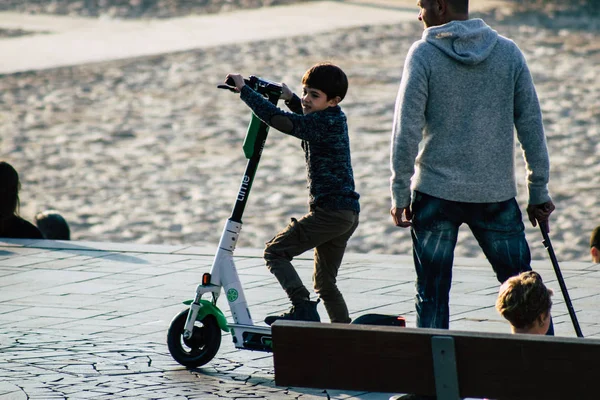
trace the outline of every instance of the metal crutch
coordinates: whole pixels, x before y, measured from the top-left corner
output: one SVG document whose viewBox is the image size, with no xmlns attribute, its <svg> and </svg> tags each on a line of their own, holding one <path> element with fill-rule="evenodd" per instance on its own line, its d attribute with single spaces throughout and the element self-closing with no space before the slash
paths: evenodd
<svg viewBox="0 0 600 400">
<path fill-rule="evenodd" d="M 546 221 L 538 223 L 543 237 L 543 246 L 547 249 L 563 295 L 566 305 L 574 327 L 577 337 L 583 337 L 583 335 L 579 324 L 570 298 L 561 272 L 548 234 L 548 225 Z"/>
</svg>

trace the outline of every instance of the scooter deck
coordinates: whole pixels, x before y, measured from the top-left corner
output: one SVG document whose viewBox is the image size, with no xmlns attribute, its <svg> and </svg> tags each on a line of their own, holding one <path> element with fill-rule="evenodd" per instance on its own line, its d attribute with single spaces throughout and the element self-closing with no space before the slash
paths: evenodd
<svg viewBox="0 0 600 400">
<path fill-rule="evenodd" d="M 265 327 L 252 325 L 232 324 L 228 324 L 228 326 L 232 335 L 232 339 L 236 348 L 246 349 L 260 351 L 272 352 L 272 333 L 270 327 Z"/>
</svg>

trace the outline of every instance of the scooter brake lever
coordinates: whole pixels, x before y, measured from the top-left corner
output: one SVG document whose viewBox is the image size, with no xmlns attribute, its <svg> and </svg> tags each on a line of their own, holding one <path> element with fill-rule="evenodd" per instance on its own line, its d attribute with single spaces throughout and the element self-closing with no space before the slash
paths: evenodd
<svg viewBox="0 0 600 400">
<path fill-rule="evenodd" d="M 228 78 L 225 83 L 226 84 L 221 84 L 217 86 L 218 88 L 222 89 L 226 89 L 231 91 L 235 93 L 239 93 L 236 89 L 234 80 L 232 78 Z M 244 79 L 245 84 L 250 85 L 252 86 L 252 82 L 253 82 L 252 78 L 250 79 Z"/>
<path fill-rule="evenodd" d="M 221 84 L 217 86 L 218 88 L 222 89 L 226 89 L 231 91 L 232 92 L 237 93 L 234 80 L 230 77 L 225 81 L 225 84 Z"/>
<path fill-rule="evenodd" d="M 225 84 L 221 84 L 217 86 L 217 88 L 222 89 L 230 90 L 232 92 L 237 93 L 237 92 L 234 86 L 230 86 Z"/>
</svg>

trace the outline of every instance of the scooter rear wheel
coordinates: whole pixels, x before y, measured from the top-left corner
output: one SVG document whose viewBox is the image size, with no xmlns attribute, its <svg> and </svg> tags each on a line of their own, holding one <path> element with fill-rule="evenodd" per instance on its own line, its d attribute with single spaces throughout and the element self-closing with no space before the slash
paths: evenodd
<svg viewBox="0 0 600 400">
<path fill-rule="evenodd" d="M 183 334 L 188 313 L 187 308 L 173 318 L 167 334 L 167 342 L 169 350 L 173 358 L 179 363 L 189 368 L 193 368 L 201 366 L 212 360 L 216 354 L 221 344 L 221 330 L 214 315 L 207 315 L 203 320 L 195 322 L 191 339 L 184 339 Z"/>
</svg>

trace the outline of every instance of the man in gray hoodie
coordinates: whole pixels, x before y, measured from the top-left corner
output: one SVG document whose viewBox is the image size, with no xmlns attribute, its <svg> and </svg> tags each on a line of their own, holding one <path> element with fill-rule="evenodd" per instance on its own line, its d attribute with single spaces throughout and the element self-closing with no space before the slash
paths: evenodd
<svg viewBox="0 0 600 400">
<path fill-rule="evenodd" d="M 392 219 L 397 226 L 411 229 L 416 274 L 417 327 L 449 328 L 449 294 L 451 285 L 453 257 L 459 226 L 463 223 L 468 225 L 501 282 L 521 272 L 530 270 L 530 252 L 525 237 L 522 215 L 515 198 L 517 194 L 514 165 L 515 153 L 514 128 L 520 143 L 526 164 L 526 175 L 529 198 L 527 213 L 534 227 L 538 222 L 548 231 L 549 214 L 555 209 L 548 192 L 549 160 L 540 107 L 532 78 L 523 55 L 513 41 L 501 36 L 480 19 L 468 19 L 468 0 L 419 0 L 419 17 L 425 28 L 422 39 L 414 43 L 407 55 L 396 104 L 391 147 L 391 165 Z"/>
</svg>

